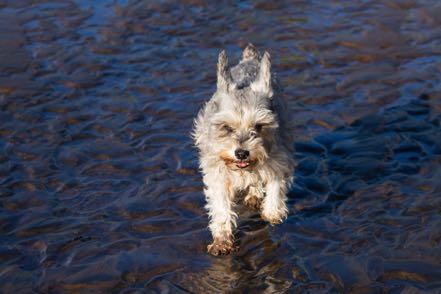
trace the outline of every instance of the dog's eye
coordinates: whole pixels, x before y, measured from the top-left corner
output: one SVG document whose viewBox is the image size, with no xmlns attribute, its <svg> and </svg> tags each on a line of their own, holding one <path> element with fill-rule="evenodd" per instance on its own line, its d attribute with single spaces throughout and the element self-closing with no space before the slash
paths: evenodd
<svg viewBox="0 0 441 294">
<path fill-rule="evenodd" d="M 228 132 L 226 133 L 230 133 L 233 132 L 233 128 L 227 125 L 223 125 L 222 128 L 222 130 Z"/>
<path fill-rule="evenodd" d="M 260 124 L 256 124 L 255 127 L 256 132 L 261 132 L 263 127 L 264 126 Z"/>
</svg>

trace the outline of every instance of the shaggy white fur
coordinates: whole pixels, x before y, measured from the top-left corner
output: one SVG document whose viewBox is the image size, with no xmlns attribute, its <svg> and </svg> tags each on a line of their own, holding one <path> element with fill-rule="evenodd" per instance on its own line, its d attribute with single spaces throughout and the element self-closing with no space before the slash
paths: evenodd
<svg viewBox="0 0 441 294">
<path fill-rule="evenodd" d="M 285 108 L 281 95 L 281 90 L 271 72 L 270 56 L 266 51 L 262 57 L 250 43 L 244 50 L 241 61 L 233 68 L 229 68 L 227 56 L 224 51 L 220 52 L 217 69 L 217 90 L 200 111 L 195 121 L 193 136 L 200 155 L 200 165 L 203 175 L 207 205 L 210 221 L 209 225 L 214 241 L 207 248 L 212 255 L 227 254 L 233 249 L 233 229 L 236 225 L 237 214 L 233 211 L 234 201 L 239 192 L 246 194 L 244 201 L 249 206 L 260 209 L 262 218 L 273 224 L 281 223 L 287 216 L 286 195 L 293 180 L 293 172 L 292 143 L 290 134 L 286 130 Z"/>
</svg>

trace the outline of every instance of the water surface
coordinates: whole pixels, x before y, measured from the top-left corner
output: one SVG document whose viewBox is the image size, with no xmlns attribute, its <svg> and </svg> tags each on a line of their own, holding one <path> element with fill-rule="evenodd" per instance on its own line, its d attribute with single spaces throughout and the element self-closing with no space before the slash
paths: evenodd
<svg viewBox="0 0 441 294">
<path fill-rule="evenodd" d="M 441 5 L 434 1 L 266 1 L 163 1 L 71 1 L 0 1 L 0 292 L 9 293 L 325 293 L 441 293 L 441 128 Z M 215 89 L 215 65 L 219 51 L 224 47 L 234 61 L 248 42 L 270 51 L 291 108 L 292 132 L 296 139 L 296 180 L 289 197 L 290 216 L 284 224 L 272 228 L 251 212 L 243 212 L 237 236 L 240 249 L 230 256 L 214 258 L 204 252 L 210 240 L 196 152 L 189 136 L 195 114 Z"/>
</svg>

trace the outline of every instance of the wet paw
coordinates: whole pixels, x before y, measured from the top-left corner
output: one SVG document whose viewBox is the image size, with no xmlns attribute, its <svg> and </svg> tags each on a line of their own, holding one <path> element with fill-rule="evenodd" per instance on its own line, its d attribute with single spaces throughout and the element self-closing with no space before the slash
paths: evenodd
<svg viewBox="0 0 441 294">
<path fill-rule="evenodd" d="M 259 209 L 261 205 L 261 200 L 255 196 L 254 195 L 252 196 L 247 196 L 244 201 L 245 205 L 249 207 L 254 209 L 259 210 Z"/>
<path fill-rule="evenodd" d="M 228 239 L 226 240 L 221 240 L 215 239 L 212 244 L 208 245 L 207 248 L 207 252 L 215 256 L 222 255 L 226 255 L 233 251 L 233 241 Z"/>
<path fill-rule="evenodd" d="M 266 221 L 273 225 L 279 224 L 282 223 L 285 218 L 286 218 L 286 214 L 282 214 L 280 215 L 276 214 L 270 215 L 272 214 L 268 214 L 262 211 L 261 212 L 261 218 Z"/>
</svg>

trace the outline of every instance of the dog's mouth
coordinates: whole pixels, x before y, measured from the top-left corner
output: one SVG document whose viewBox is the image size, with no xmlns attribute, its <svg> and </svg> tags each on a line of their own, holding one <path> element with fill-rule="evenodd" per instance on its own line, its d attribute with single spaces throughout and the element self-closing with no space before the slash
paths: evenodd
<svg viewBox="0 0 441 294">
<path fill-rule="evenodd" d="M 247 168 L 250 164 L 250 162 L 248 161 L 236 161 L 235 163 L 237 167 L 243 169 L 243 168 Z"/>
</svg>

